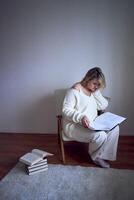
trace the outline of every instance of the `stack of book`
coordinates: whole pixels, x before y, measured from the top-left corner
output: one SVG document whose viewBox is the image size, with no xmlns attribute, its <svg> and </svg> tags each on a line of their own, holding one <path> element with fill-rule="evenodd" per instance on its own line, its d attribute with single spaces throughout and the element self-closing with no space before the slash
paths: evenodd
<svg viewBox="0 0 134 200">
<path fill-rule="evenodd" d="M 47 156 L 52 156 L 53 154 L 47 152 L 42 150 L 37 149 L 33 149 L 31 152 L 27 153 L 21 157 L 20 157 L 19 161 L 25 164 L 26 172 L 29 174 L 27 175 L 32 175 L 36 173 L 43 172 L 41 171 L 46 171 L 48 169 Z"/>
<path fill-rule="evenodd" d="M 33 165 L 27 166 L 26 164 L 26 173 L 27 171 L 28 175 L 31 175 L 39 172 L 46 171 L 48 168 L 47 159 L 48 158 L 44 159 L 41 161 L 37 163 L 36 163 Z"/>
</svg>

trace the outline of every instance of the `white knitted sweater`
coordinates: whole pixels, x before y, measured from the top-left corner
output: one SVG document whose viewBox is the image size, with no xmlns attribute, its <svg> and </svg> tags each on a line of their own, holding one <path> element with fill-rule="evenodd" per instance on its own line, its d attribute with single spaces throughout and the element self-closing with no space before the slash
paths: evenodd
<svg viewBox="0 0 134 200">
<path fill-rule="evenodd" d="M 93 121 L 97 116 L 98 112 L 96 111 L 100 110 L 104 110 L 108 105 L 108 101 L 104 98 L 99 90 L 96 91 L 89 96 L 85 94 L 82 90 L 70 89 L 69 89 L 66 94 L 63 103 L 62 113 L 63 117 L 63 127 L 65 132 L 67 132 L 70 125 L 71 125 L 74 123 L 82 124 L 81 123 L 81 118 L 82 120 L 83 116 L 87 116 L 89 120 L 89 121 Z"/>
</svg>

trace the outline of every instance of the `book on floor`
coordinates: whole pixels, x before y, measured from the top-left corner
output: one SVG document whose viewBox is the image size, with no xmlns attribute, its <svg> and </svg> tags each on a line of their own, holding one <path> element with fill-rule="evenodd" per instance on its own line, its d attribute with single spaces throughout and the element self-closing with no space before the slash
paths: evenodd
<svg viewBox="0 0 134 200">
<path fill-rule="evenodd" d="M 39 162 L 39 161 L 43 160 L 43 157 L 38 155 L 31 152 L 29 153 L 27 153 L 21 157 L 20 157 L 19 161 L 25 164 L 30 165 L 34 165 L 34 164 Z"/>
<path fill-rule="evenodd" d="M 48 169 L 48 167 L 45 167 L 39 170 L 36 170 L 31 172 L 27 171 L 28 175 L 33 175 L 37 173 L 44 172 L 42 171 L 47 171 Z"/>
<path fill-rule="evenodd" d="M 46 171 L 48 168 L 47 159 L 44 159 L 44 160 L 38 163 L 31 166 L 26 165 L 25 168 L 26 166 L 26 171 L 28 175 L 32 175 L 39 172 Z"/>
<path fill-rule="evenodd" d="M 48 158 L 44 159 L 37 163 L 31 166 L 28 166 L 27 164 L 27 168 L 30 169 L 36 168 L 43 165 L 43 166 L 47 165 L 47 159 Z"/>
<path fill-rule="evenodd" d="M 33 168 L 29 169 L 27 167 L 27 171 L 30 172 L 39 171 L 41 169 L 48 168 L 48 164 L 47 164 Z"/>
<path fill-rule="evenodd" d="M 43 158 L 47 158 L 45 157 L 50 156 L 54 155 L 50 153 L 42 150 L 37 149 L 33 149 L 31 152 L 27 153 L 20 157 L 19 161 L 27 165 L 30 165 L 31 166 L 35 164 L 41 162 L 39 161 L 43 161 Z"/>
<path fill-rule="evenodd" d="M 95 130 L 99 130 L 108 131 L 112 129 L 121 123 L 125 120 L 127 119 L 123 117 L 112 113 L 110 112 L 106 112 L 102 114 L 97 117 L 96 118 L 93 122 L 90 122 L 90 126 L 89 129 Z"/>
</svg>

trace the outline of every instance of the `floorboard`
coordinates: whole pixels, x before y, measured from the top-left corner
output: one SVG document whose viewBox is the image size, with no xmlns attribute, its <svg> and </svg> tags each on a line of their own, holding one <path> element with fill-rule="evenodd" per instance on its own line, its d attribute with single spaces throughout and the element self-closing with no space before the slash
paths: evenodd
<svg viewBox="0 0 134 200">
<path fill-rule="evenodd" d="M 48 163 L 55 164 L 62 164 L 60 149 L 58 145 L 58 139 L 56 134 L 35 134 L 15 133 L 0 133 L 0 178 L 1 180 L 18 161 L 19 157 L 35 148 L 41 149 L 49 152 L 54 153 L 54 156 L 48 158 Z M 117 157 L 117 161 L 111 162 L 110 163 L 112 168 L 127 169 L 134 169 L 134 136 L 120 136 L 119 141 Z M 89 166 L 96 167 L 92 162 L 87 152 L 88 147 L 87 144 L 75 142 L 71 142 L 71 143 L 65 145 L 66 160 L 68 165 L 74 165 Z"/>
</svg>

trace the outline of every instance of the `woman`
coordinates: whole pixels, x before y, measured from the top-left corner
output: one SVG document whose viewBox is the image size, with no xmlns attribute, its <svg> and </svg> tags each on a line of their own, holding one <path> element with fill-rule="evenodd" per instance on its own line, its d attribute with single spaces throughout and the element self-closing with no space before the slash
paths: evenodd
<svg viewBox="0 0 134 200">
<path fill-rule="evenodd" d="M 91 69 L 90 69 L 80 83 L 75 84 L 74 87 L 68 90 L 64 99 L 62 111 L 63 117 L 63 129 L 66 136 L 76 141 L 83 142 L 88 142 L 89 144 L 88 152 L 92 159 L 94 163 L 104 168 L 109 168 L 110 166 L 107 160 L 116 160 L 117 148 L 118 141 L 119 135 L 119 125 L 110 131 L 94 131 L 90 129 L 90 124 L 97 116 L 99 110 L 105 110 L 108 105 L 108 101 L 102 96 L 101 91 L 106 85 L 105 81 L 105 77 L 100 68 L 96 67 Z"/>
</svg>

